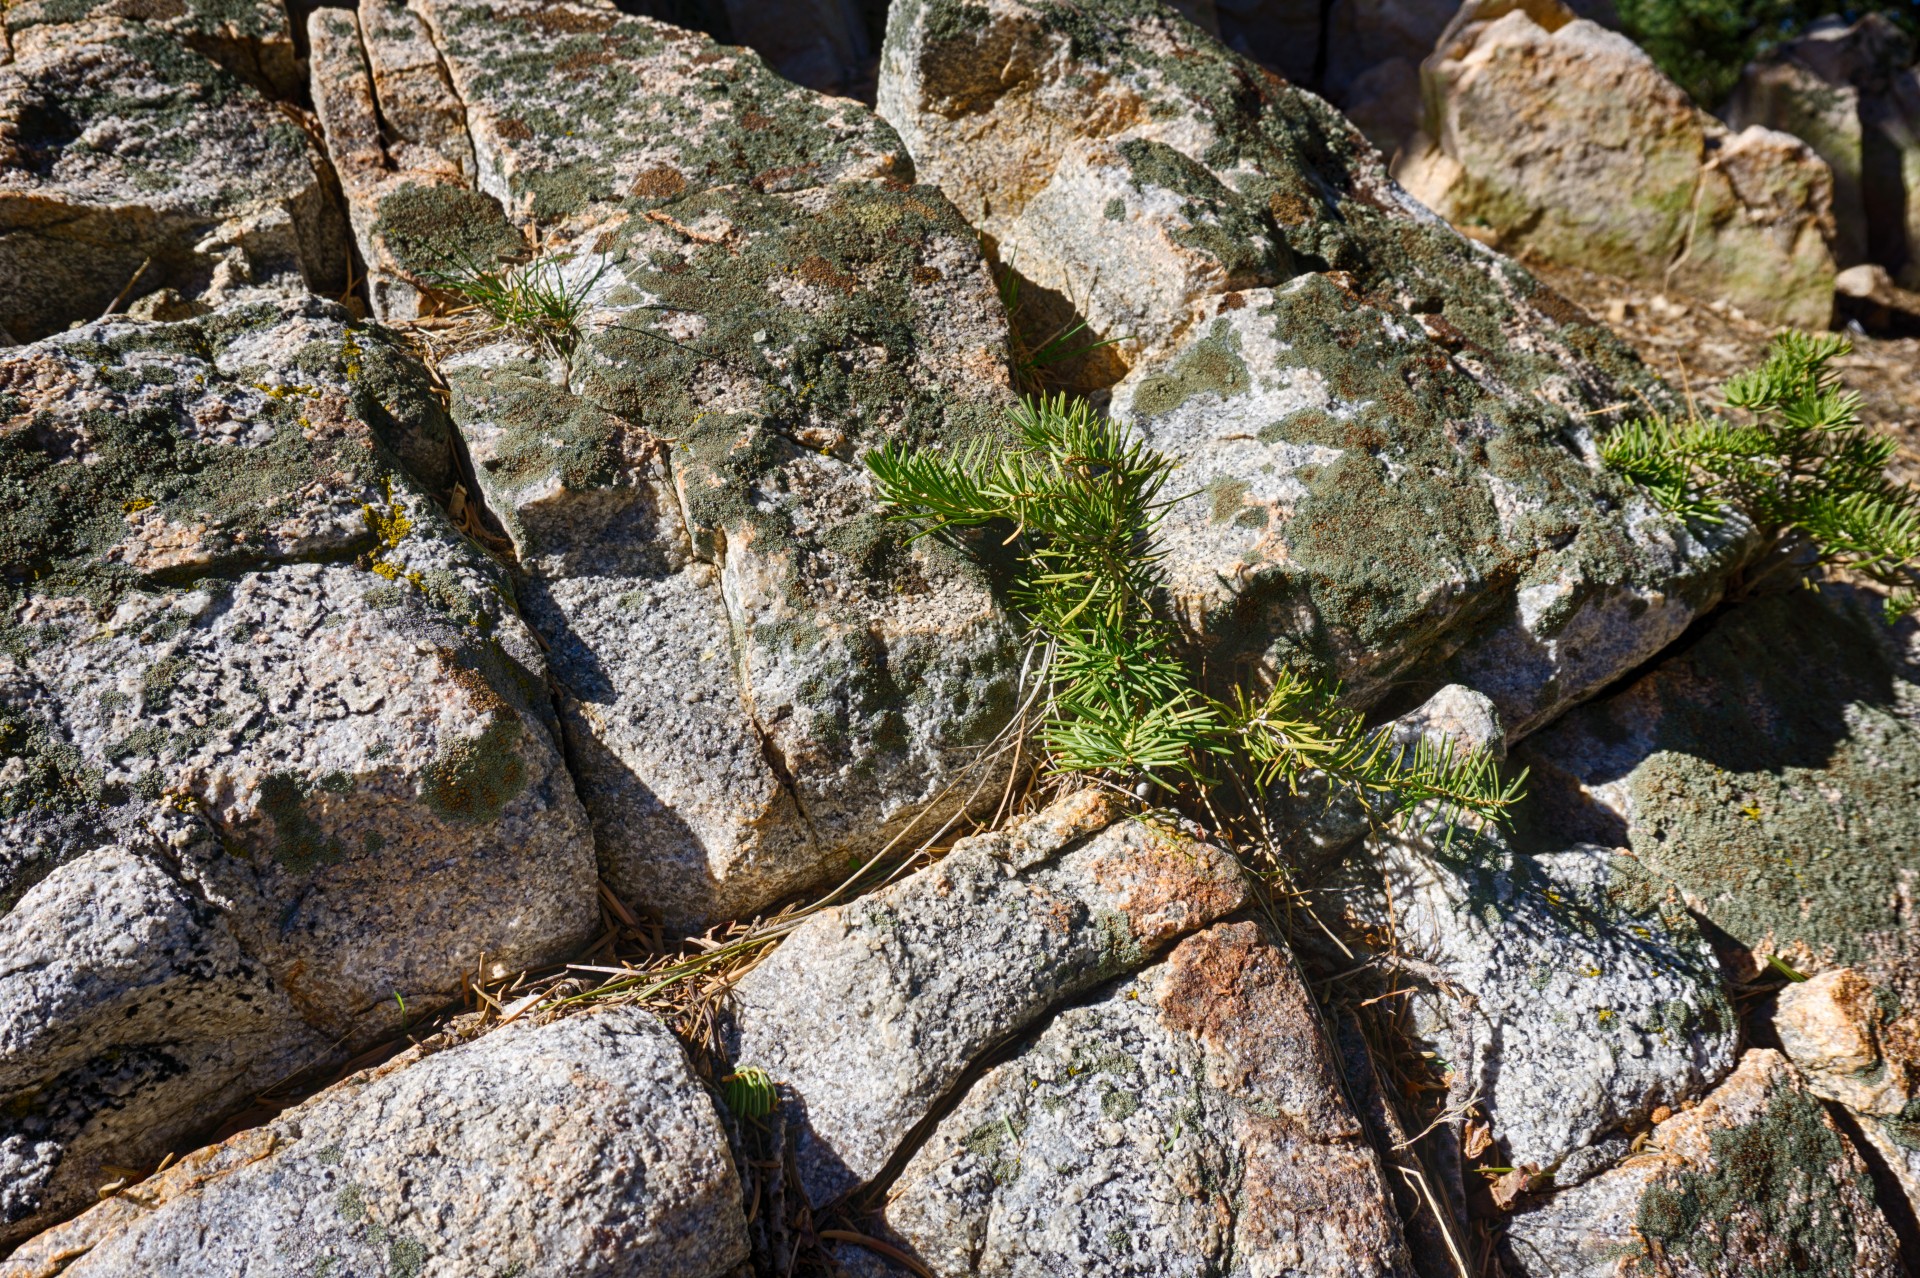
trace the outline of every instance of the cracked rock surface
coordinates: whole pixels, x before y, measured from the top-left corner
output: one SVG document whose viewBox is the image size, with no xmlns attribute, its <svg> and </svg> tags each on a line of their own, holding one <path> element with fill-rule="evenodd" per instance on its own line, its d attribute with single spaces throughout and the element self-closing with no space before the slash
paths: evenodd
<svg viewBox="0 0 1920 1278">
<path fill-rule="evenodd" d="M 560 955 L 581 942 L 592 920 L 593 863 L 586 822 L 559 756 L 536 643 L 516 616 L 505 571 L 459 533 L 428 494 L 450 480 L 449 426 L 419 366 L 382 330 L 348 324 L 338 307 L 315 299 L 235 308 L 180 325 L 105 322 L 0 357 L 0 473 L 29 497 L 11 514 L 0 547 L 10 591 L 0 667 L 0 900 L 14 938 L 61 938 L 53 967 L 11 948 L 0 974 L 1 1164 L 7 1168 L 5 1232 L 17 1237 L 105 1181 L 100 1158 L 134 1164 L 243 1105 L 255 1089 L 303 1066 L 342 1059 L 400 1023 L 396 993 L 422 1007 L 448 1000 L 483 962 L 498 973 Z M 135 920 L 156 933 L 135 962 L 122 931 Z"/>
<path fill-rule="evenodd" d="M 1174 939 L 1242 907 L 1249 897 L 1232 857 L 1215 847 L 1116 813 L 1096 791 L 1082 791 L 1005 830 L 963 839 L 945 859 L 897 884 L 812 918 L 736 987 L 728 1047 L 735 1065 L 763 1067 L 781 1082 L 805 1118 L 797 1155 L 802 1183 L 813 1202 L 823 1205 L 876 1176 L 981 1054 L 1065 1000 L 1144 963 Z"/>
<path fill-rule="evenodd" d="M 1650 1274 L 1661 1278 L 1799 1272 L 1875 1278 L 1903 1273 L 1895 1237 L 1874 1204 L 1872 1183 L 1858 1154 L 1821 1108 L 1789 1062 L 1775 1050 L 1751 1049 L 1731 1076 L 1699 1106 L 1660 1123 L 1646 1148 L 1618 1168 L 1512 1218 L 1505 1256 L 1518 1273 L 1559 1278 L 1617 1278 Z"/>
<path fill-rule="evenodd" d="M 1393 183 L 1379 154 L 1328 105 L 1224 47 L 1164 6 L 1132 0 L 913 0 L 892 6 L 878 110 L 899 129 L 921 179 L 937 185 L 993 239 L 999 260 L 1096 339 L 1113 339 L 1074 374 L 1112 391 L 1112 412 L 1182 463 L 1182 482 L 1200 495 L 1171 509 L 1160 531 L 1172 599 L 1220 673 L 1294 662 L 1344 677 L 1351 697 L 1367 705 L 1398 683 L 1419 695 L 1456 681 L 1491 697 L 1515 740 L 1659 650 L 1718 598 L 1724 576 L 1744 552 L 1735 530 L 1703 542 L 1600 467 L 1593 442 L 1600 411 L 1662 393 L 1611 335 L 1520 268 L 1455 233 Z"/>
<path fill-rule="evenodd" d="M 515 1023 L 472 1043 L 422 1057 L 418 1049 L 184 1161 L 31 1243 L 0 1264 L 4 1278 L 57 1273 L 75 1278 L 187 1273 L 206 1278 L 349 1274 L 443 1274 L 471 1278 L 506 1273 L 622 1276 L 626 1278 L 722 1278 L 745 1258 L 746 1242 L 738 1183 L 714 1101 L 690 1072 L 681 1046 L 649 1012 L 617 1008 L 547 1024 Z"/>
<path fill-rule="evenodd" d="M 1627 855 L 1588 845 L 1537 855 L 1516 855 L 1493 834 L 1459 837 L 1450 850 L 1395 840 L 1380 848 L 1399 948 L 1426 965 L 1439 987 L 1420 996 L 1416 1017 L 1454 1068 L 1453 1098 L 1479 1097 L 1507 1165 L 1553 1171 L 1568 1163 L 1566 1179 L 1587 1175 L 1610 1137 L 1640 1128 L 1654 1110 L 1698 1099 L 1734 1067 L 1739 1037 L 1737 1018 L 1722 989 L 1719 965 L 1670 884 L 1662 883 Z"/>
<path fill-rule="evenodd" d="M 13 60 L 0 60 L 0 298 L 0 331 L 30 342 L 148 294 L 197 309 L 259 294 L 338 290 L 347 276 L 347 237 L 328 185 L 325 156 L 298 124 L 238 73 L 196 49 L 210 47 L 192 33 L 213 29 L 273 36 L 264 46 L 292 70 L 285 13 L 199 5 L 177 21 L 149 22 L 106 16 L 107 4 L 86 10 L 87 20 L 52 22 L 53 5 L 23 5 L 7 11 Z"/>
<path fill-rule="evenodd" d="M 1569 715 L 1519 753 L 1535 779 L 1540 824 L 1612 846 L 1628 846 L 1647 868 L 1678 885 L 1688 906 L 1749 951 L 1754 971 L 1774 955 L 1802 974 L 1851 965 L 1910 1000 L 1920 993 L 1911 893 L 1920 847 L 1920 680 L 1914 623 L 1886 626 L 1874 601 L 1841 588 L 1762 598 L 1728 611 L 1696 642 L 1660 663 L 1625 689 Z"/>
<path fill-rule="evenodd" d="M 1158 1278 L 1163 1275 L 1412 1275 L 1412 1269 L 1376 1156 L 1342 1093 L 1336 1065 L 1307 989 L 1286 950 L 1267 940 L 1256 923 L 1221 923 L 1184 940 L 1161 962 L 1069 1009 L 975 1083 L 908 1165 L 890 1195 L 886 1219 L 939 1278 L 1095 1273 Z"/>
<path fill-rule="evenodd" d="M 505 342 L 448 361 L 454 416 L 473 454 L 484 493 L 516 542 L 529 618 L 551 648 L 568 740 L 609 881 L 680 926 L 739 915 L 838 875 L 926 813 L 930 828 L 959 805 L 999 791 L 994 757 L 982 753 L 1012 718 L 1021 649 L 1011 620 L 972 557 L 932 540 L 913 541 L 879 512 L 862 456 L 887 441 L 951 447 L 1004 430 L 1006 325 L 973 232 L 935 190 L 869 174 L 892 131 L 848 101 L 807 98 L 788 124 L 808 127 L 822 162 L 759 173 L 739 164 L 798 142 L 747 120 L 746 91 L 771 76 L 746 62 L 741 87 L 671 154 L 643 133 L 649 164 L 687 175 L 604 213 L 590 250 L 568 266 L 590 302 L 569 369 Z M 694 77 L 710 74 L 712 47 L 683 39 L 658 50 L 660 65 Z M 694 163 L 696 138 L 728 160 Z"/>
</svg>

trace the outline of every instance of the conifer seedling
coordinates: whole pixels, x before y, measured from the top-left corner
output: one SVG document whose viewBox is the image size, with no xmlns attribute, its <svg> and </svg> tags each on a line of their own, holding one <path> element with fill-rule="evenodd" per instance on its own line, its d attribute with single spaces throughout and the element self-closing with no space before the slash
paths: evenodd
<svg viewBox="0 0 1920 1278">
<path fill-rule="evenodd" d="M 1888 588 L 1887 617 L 1894 621 L 1920 604 L 1920 490 L 1889 478 L 1885 469 L 1898 449 L 1896 440 L 1861 423 L 1859 395 L 1841 388 L 1832 362 L 1850 351 L 1850 343 L 1840 335 L 1787 332 L 1776 338 L 1761 366 L 1728 382 L 1724 396 L 1726 407 L 1745 413 L 1744 422 L 1717 416 L 1653 417 L 1632 421 L 1614 430 L 1600 445 L 1604 463 L 1644 488 L 1663 508 L 1695 525 L 1715 525 L 1737 518 L 1751 524 L 1763 541 L 1767 567 L 1789 561 L 1797 545 L 1811 544 L 1821 561 L 1857 573 Z"/>
<path fill-rule="evenodd" d="M 1052 768 L 1173 795 L 1185 786 L 1211 786 L 1222 770 L 1295 793 L 1308 777 L 1323 776 L 1377 814 L 1432 803 L 1442 822 L 1498 820 L 1518 796 L 1518 781 L 1502 784 L 1490 757 L 1427 745 L 1403 748 L 1339 703 L 1337 690 L 1284 670 L 1264 692 L 1243 689 L 1223 701 L 1201 691 L 1173 625 L 1163 614 L 1156 531 L 1167 510 L 1186 497 L 1167 494 L 1175 462 L 1080 400 L 1063 395 L 1028 398 L 1012 414 L 1016 445 L 979 442 L 955 455 L 889 444 L 868 457 L 869 467 L 892 516 L 968 547 L 964 533 L 1012 547 L 1018 567 L 1012 600 L 1039 648 L 1047 711 L 1040 735 Z"/>
</svg>

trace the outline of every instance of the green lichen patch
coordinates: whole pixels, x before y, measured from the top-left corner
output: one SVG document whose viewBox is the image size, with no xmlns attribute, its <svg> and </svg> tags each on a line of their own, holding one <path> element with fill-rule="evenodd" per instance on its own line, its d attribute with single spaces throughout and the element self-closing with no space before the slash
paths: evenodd
<svg viewBox="0 0 1920 1278">
<path fill-rule="evenodd" d="M 674 466 L 698 538 L 725 526 L 733 536 L 752 528 L 785 541 L 792 537 L 784 520 L 748 495 L 779 472 L 797 470 L 811 439 L 841 437 L 840 450 L 863 451 L 889 438 L 959 447 L 983 432 L 1002 430 L 999 401 L 989 393 L 963 396 L 930 364 L 941 316 L 911 279 L 928 245 L 941 238 L 971 242 L 972 232 L 937 191 L 847 183 L 831 189 L 816 209 L 740 189 L 688 197 L 674 205 L 674 217 L 687 226 L 717 217 L 735 229 L 729 244 L 663 243 L 661 227 L 636 222 L 614 249 L 634 298 L 656 299 L 593 336 L 579 373 L 588 399 L 675 441 Z M 740 386 L 750 405 L 718 414 L 705 388 L 716 376 Z M 673 340 L 660 316 L 698 317 L 698 343 Z"/>
<path fill-rule="evenodd" d="M 320 553 L 347 558 L 375 547 L 371 528 L 338 532 L 330 544 L 290 543 L 278 530 L 313 510 L 316 481 L 340 493 L 389 491 L 413 472 L 433 485 L 450 479 L 449 425 L 423 370 L 384 330 L 343 327 L 339 340 L 315 340 L 288 352 L 296 384 L 255 383 L 255 375 L 228 376 L 214 365 L 224 352 L 285 317 L 272 305 L 175 325 L 116 324 L 87 330 L 0 365 L 0 383 L 46 377 L 83 394 L 15 395 L 16 414 L 0 433 L 0 490 L 13 495 L 9 517 L 0 523 L 0 578 L 11 592 L 52 588 L 105 604 L 123 593 Z M 173 547 L 185 529 L 194 530 L 190 553 L 139 554 L 128 549 L 151 537 Z M 331 309 L 317 301 L 300 305 L 319 319 Z M 203 422 L 230 422 L 243 428 L 215 433 Z"/>
<path fill-rule="evenodd" d="M 1195 396 L 1209 394 L 1225 399 L 1244 393 L 1251 385 L 1248 369 L 1238 350 L 1237 336 L 1224 321 L 1216 321 L 1207 337 L 1189 344 L 1166 369 L 1143 379 L 1134 393 L 1131 407 L 1140 416 L 1149 418 L 1169 414 Z"/>
<path fill-rule="evenodd" d="M 431 809 L 444 817 L 480 824 L 492 823 L 527 784 L 527 770 L 519 752 L 523 729 L 517 716 L 507 712 L 498 714 L 479 736 L 449 745 L 424 771 L 423 796 Z"/>
<path fill-rule="evenodd" d="M 1906 931 L 1902 884 L 1920 868 L 1920 682 L 1894 646 L 1896 639 L 1866 605 L 1844 594 L 1799 592 L 1755 601 L 1725 615 L 1706 636 L 1616 699 L 1581 712 L 1541 743 L 1542 758 L 1624 774 L 1632 808 L 1628 837 L 1638 858 L 1679 885 L 1691 905 L 1742 944 L 1801 964 L 1867 963 Z"/>
<path fill-rule="evenodd" d="M 344 859 L 346 852 L 340 840 L 329 833 L 308 808 L 310 789 L 297 777 L 284 773 L 275 773 L 263 779 L 258 789 L 258 808 L 273 826 L 272 854 L 291 873 L 306 874 Z"/>
<path fill-rule="evenodd" d="M 1803 1275 L 1852 1273 L 1862 1210 L 1871 1211 L 1874 1187 L 1864 1170 L 1854 1170 L 1847 1148 L 1824 1118 L 1817 1102 L 1799 1088 L 1782 1086 L 1770 1097 L 1763 1112 L 1751 1122 L 1713 1134 L 1707 1167 L 1656 1181 L 1643 1195 L 1636 1223 L 1641 1235 L 1669 1258 L 1685 1257 L 1705 1278 L 1799 1278 Z M 1648 1274 L 1669 1272 L 1644 1255 L 1633 1270 Z"/>
<path fill-rule="evenodd" d="M 773 75 L 758 59 L 672 27 L 608 10 L 532 4 L 451 4 L 438 7 L 438 32 L 454 78 L 479 133 L 490 134 L 514 157 L 507 176 L 509 215 L 547 223 L 630 198 L 648 207 L 701 189 L 741 183 L 772 191 L 819 185 L 850 169 L 884 171 L 902 148 L 886 124 L 853 104 L 812 94 Z"/>
<path fill-rule="evenodd" d="M 399 269 L 417 277 L 428 279 L 460 270 L 470 264 L 485 267 L 522 258 L 526 251 L 525 242 L 493 197 L 467 188 L 447 185 L 423 185 L 409 182 L 381 197 L 371 234 L 386 247 Z"/>
<path fill-rule="evenodd" d="M 1164 143 L 1130 138 L 1117 147 L 1129 168 L 1136 189 L 1158 188 L 1182 197 L 1181 214 L 1189 226 L 1172 234 L 1174 241 L 1212 258 L 1218 265 L 1225 288 L 1241 288 L 1277 282 L 1292 274 L 1292 253 L 1284 240 L 1274 235 L 1263 205 L 1227 187 L 1211 170 Z"/>
</svg>

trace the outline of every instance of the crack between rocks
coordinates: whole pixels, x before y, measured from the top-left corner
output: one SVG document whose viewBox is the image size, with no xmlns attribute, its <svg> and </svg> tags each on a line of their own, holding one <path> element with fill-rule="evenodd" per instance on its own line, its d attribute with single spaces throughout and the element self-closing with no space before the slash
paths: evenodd
<svg viewBox="0 0 1920 1278">
<path fill-rule="evenodd" d="M 1855 1148 L 1866 1165 L 1873 1184 L 1876 1205 L 1896 1236 L 1902 1269 L 1908 1275 L 1920 1274 L 1920 1220 L 1883 1153 L 1865 1134 L 1856 1115 L 1839 1103 L 1821 1097 L 1820 1103 L 1842 1133 Z"/>
<path fill-rule="evenodd" d="M 406 10 L 418 18 L 435 52 L 438 69 L 452 99 L 459 111 L 461 127 L 467 139 L 469 151 L 473 157 L 474 171 L 466 176 L 468 189 L 484 194 L 480 181 L 481 151 L 471 124 L 471 112 L 451 71 L 443 35 L 429 14 L 409 3 Z M 500 200 L 503 212 L 508 208 L 507 200 Z M 373 95 L 378 113 L 377 86 Z M 369 85 L 374 85 L 370 72 Z"/>
</svg>

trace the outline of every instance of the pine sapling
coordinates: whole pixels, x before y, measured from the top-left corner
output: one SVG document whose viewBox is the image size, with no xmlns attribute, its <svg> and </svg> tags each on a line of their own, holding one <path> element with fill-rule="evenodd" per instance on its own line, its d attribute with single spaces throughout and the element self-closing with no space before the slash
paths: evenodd
<svg viewBox="0 0 1920 1278">
<path fill-rule="evenodd" d="M 1693 524 L 1712 525 L 1737 517 L 1751 524 L 1766 544 L 1772 563 L 1783 562 L 1798 545 L 1811 544 L 1821 561 L 1859 574 L 1888 588 L 1887 616 L 1895 620 L 1920 604 L 1920 490 L 1888 478 L 1886 468 L 1897 450 L 1897 440 L 1861 423 L 1859 395 L 1841 388 L 1831 363 L 1852 348 L 1840 335 L 1788 332 L 1775 339 L 1762 366 L 1731 380 L 1725 388 L 1725 405 L 1746 415 L 1741 422 L 1720 417 L 1650 418 L 1627 423 L 1610 434 L 1600 446 L 1605 463 L 1641 486 L 1664 508 Z"/>
<path fill-rule="evenodd" d="M 1502 785 L 1488 756 L 1427 746 L 1403 748 L 1339 703 L 1337 691 L 1284 671 L 1263 695 L 1240 691 L 1226 702 L 1207 696 L 1197 685 L 1173 624 L 1164 616 L 1155 533 L 1168 508 L 1186 497 L 1166 495 L 1175 463 L 1087 405 L 1064 395 L 1029 399 L 1011 414 L 1019 442 L 1010 448 L 982 441 L 954 456 L 890 444 L 870 455 L 867 462 L 893 517 L 920 524 L 920 536 L 979 530 L 1013 548 L 1019 568 L 1012 599 L 1041 650 L 1048 705 L 1040 736 L 1054 769 L 1172 793 L 1184 786 L 1211 786 L 1219 768 L 1294 791 L 1308 775 L 1324 776 L 1374 811 L 1432 802 L 1444 820 L 1497 820 L 1518 797 L 1518 783 Z"/>
</svg>

